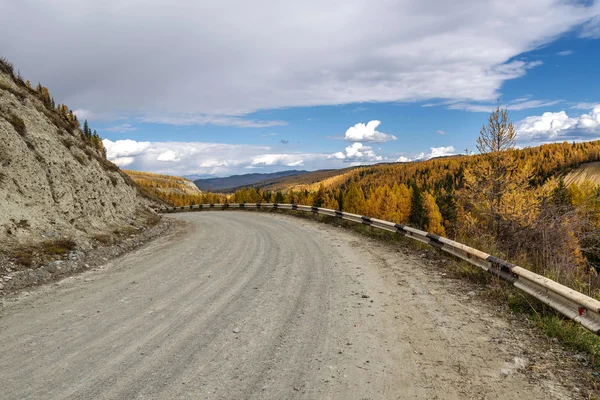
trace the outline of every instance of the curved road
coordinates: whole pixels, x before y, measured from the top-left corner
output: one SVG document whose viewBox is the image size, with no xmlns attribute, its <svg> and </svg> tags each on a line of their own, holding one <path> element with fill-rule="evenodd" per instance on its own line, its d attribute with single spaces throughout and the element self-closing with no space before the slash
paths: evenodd
<svg viewBox="0 0 600 400">
<path fill-rule="evenodd" d="M 425 268 L 418 257 L 335 227 L 280 215 L 239 211 L 178 214 L 171 217 L 190 222 L 185 227 L 99 269 L 36 291 L 31 295 L 6 304 L 0 322 L 0 398 L 7 399 L 355 399 L 435 398 L 568 398 L 564 388 L 528 383 L 513 347 L 493 341 L 494 334 L 509 328 L 504 320 L 482 311 L 445 285 L 449 281 Z"/>
</svg>

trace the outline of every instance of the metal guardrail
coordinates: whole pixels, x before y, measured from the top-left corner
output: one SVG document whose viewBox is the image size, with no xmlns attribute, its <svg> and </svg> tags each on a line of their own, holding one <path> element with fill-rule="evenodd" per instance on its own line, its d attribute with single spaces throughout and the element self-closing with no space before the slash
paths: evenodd
<svg viewBox="0 0 600 400">
<path fill-rule="evenodd" d="M 481 268 L 489 273 L 506 281 L 544 303 L 598 335 L 600 335 L 600 301 L 597 300 L 542 276 L 476 249 L 449 239 L 407 226 L 365 216 L 323 208 L 294 204 L 260 203 L 228 203 L 224 204 L 207 204 L 178 207 L 163 208 L 156 211 L 165 213 L 207 209 L 225 210 L 229 209 L 264 208 L 303 211 L 335 217 L 399 234 L 442 250 Z"/>
</svg>

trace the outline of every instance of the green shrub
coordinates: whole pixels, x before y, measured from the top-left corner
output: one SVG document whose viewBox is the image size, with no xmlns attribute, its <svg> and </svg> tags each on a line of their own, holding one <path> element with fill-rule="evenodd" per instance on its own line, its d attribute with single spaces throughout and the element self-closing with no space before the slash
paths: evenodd
<svg viewBox="0 0 600 400">
<path fill-rule="evenodd" d="M 538 316 L 534 319 L 535 325 L 549 337 L 558 339 L 562 343 L 576 351 L 586 354 L 590 359 L 590 361 L 594 368 L 600 369 L 600 337 L 586 330 L 578 324 L 574 322 L 555 315 L 548 315 L 544 316 Z"/>
<path fill-rule="evenodd" d="M 55 240 L 49 241 L 43 244 L 43 249 L 46 254 L 59 255 L 65 254 L 72 250 L 76 248 L 76 244 L 73 240 L 69 239 L 59 239 Z"/>
</svg>

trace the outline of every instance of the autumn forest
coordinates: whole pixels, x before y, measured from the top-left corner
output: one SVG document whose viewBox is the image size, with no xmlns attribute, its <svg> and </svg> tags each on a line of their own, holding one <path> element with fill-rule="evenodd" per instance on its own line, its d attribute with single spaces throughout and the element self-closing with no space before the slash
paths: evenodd
<svg viewBox="0 0 600 400">
<path fill-rule="evenodd" d="M 600 188 L 588 181 L 566 185 L 561 176 L 581 164 L 600 160 L 600 141 L 576 143 L 560 143 L 522 149 L 516 148 L 516 135 L 507 111 L 497 108 L 482 128 L 477 143 L 478 155 L 449 157 L 417 162 L 386 164 L 357 168 L 307 187 L 284 187 L 276 191 L 265 191 L 251 187 L 238 190 L 231 194 L 204 193 L 195 195 L 155 193 L 175 206 L 208 203 L 248 203 L 263 202 L 304 204 L 350 212 L 408 225 L 451 238 L 505 258 L 595 297 L 600 297 L 600 241 Z M 145 187 L 152 190 L 153 183 L 149 182 Z"/>
<path fill-rule="evenodd" d="M 186 179 L 126 171 L 143 190 L 174 206 L 208 203 L 254 203 L 259 202 L 304 204 L 349 212 L 404 224 L 453 239 L 512 261 L 587 294 L 600 299 L 600 187 L 589 181 L 565 183 L 563 179 L 566 173 L 583 164 L 600 160 L 600 141 L 573 143 L 557 143 L 522 149 L 517 148 L 515 130 L 507 111 L 498 107 L 481 129 L 476 145 L 479 154 L 447 157 L 415 162 L 373 165 L 343 170 L 337 175 L 321 178 L 311 184 L 298 184 L 293 180 L 283 181 L 274 191 L 250 187 L 237 190 L 231 194 L 200 192 Z M 7 60 L 0 59 L 0 70 L 9 74 L 18 85 L 39 98 L 44 107 L 42 111 L 59 126 L 79 135 L 89 147 L 106 157 L 106 152 L 99 135 L 84 122 L 82 128 L 73 111 L 63 104 L 56 104 L 46 87 L 39 83 L 34 89 L 29 81 L 24 81 Z M 23 122 L 14 116 L 13 124 L 18 131 Z M 7 86 L 2 88 L 18 96 L 23 95 Z"/>
</svg>

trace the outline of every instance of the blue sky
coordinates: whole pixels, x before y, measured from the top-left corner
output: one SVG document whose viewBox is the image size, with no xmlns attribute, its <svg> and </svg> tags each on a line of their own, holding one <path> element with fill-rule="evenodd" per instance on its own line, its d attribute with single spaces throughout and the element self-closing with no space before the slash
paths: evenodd
<svg viewBox="0 0 600 400">
<path fill-rule="evenodd" d="M 600 84 L 596 76 L 600 62 L 600 3 L 596 1 L 559 2 L 554 0 L 506 1 L 417 2 L 400 0 L 388 2 L 346 1 L 286 3 L 264 0 L 253 2 L 231 1 L 208 5 L 148 0 L 142 8 L 137 1 L 78 2 L 31 0 L 0 5 L 0 27 L 27 23 L 35 28 L 15 38 L 0 34 L 0 48 L 27 79 L 47 85 L 58 102 L 66 102 L 104 138 L 110 159 L 124 168 L 182 175 L 213 176 L 294 169 L 338 168 L 354 165 L 413 160 L 474 150 L 477 133 L 497 101 L 508 109 L 518 131 L 520 147 L 555 141 L 592 140 L 600 137 Z M 53 37 L 69 37 L 69 46 L 65 46 Z"/>
</svg>

